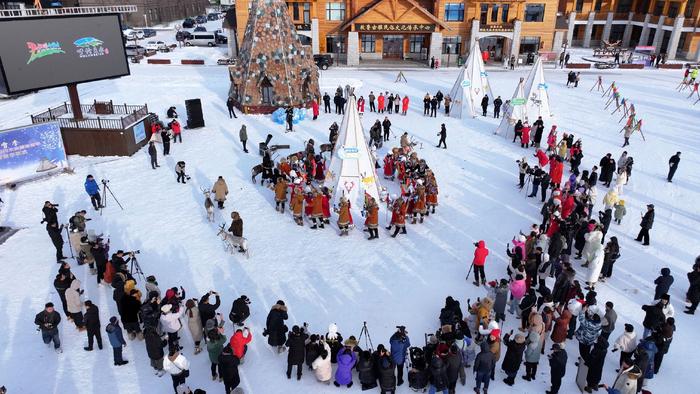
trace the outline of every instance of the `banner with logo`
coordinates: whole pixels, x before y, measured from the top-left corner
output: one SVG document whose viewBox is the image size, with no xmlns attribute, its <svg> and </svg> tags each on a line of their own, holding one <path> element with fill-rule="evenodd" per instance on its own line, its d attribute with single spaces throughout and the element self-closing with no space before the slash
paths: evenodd
<svg viewBox="0 0 700 394">
<path fill-rule="evenodd" d="M 20 127 L 0 132 L 0 185 L 27 180 L 62 170 L 67 167 L 68 163 L 60 129 L 57 123 L 44 123 Z"/>
</svg>

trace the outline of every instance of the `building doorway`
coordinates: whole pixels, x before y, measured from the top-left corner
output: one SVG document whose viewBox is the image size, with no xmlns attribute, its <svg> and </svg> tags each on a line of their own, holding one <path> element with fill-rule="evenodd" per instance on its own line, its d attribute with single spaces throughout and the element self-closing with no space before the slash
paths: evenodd
<svg viewBox="0 0 700 394">
<path fill-rule="evenodd" d="M 503 59 L 509 57 L 510 47 L 510 39 L 503 37 L 492 36 L 490 37 L 484 37 L 479 40 L 479 45 L 482 52 L 487 50 L 489 55 L 487 63 L 501 63 Z"/>
<path fill-rule="evenodd" d="M 403 35 L 383 35 L 383 59 L 403 59 Z"/>
</svg>

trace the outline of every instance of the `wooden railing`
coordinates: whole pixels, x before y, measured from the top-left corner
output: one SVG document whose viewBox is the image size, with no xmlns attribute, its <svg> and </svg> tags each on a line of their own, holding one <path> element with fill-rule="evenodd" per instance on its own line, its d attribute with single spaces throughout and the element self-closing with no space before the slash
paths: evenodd
<svg viewBox="0 0 700 394">
<path fill-rule="evenodd" d="M 77 15 L 90 14 L 128 13 L 133 13 L 137 11 L 137 6 L 133 5 L 115 5 L 113 6 L 100 6 L 78 7 L 53 8 L 41 9 L 28 8 L 20 9 L 10 9 L 0 10 L 0 18 L 30 17 L 37 16 Z"/>
<path fill-rule="evenodd" d="M 100 118 L 102 117 L 78 119 L 62 117 L 64 115 L 73 113 L 71 104 L 66 103 L 35 115 L 30 116 L 33 124 L 57 121 L 60 127 L 69 128 L 85 128 L 123 130 L 139 119 L 148 115 L 148 110 L 147 105 L 115 105 L 109 102 L 113 114 L 126 115 L 119 118 Z M 91 105 L 81 105 L 81 110 L 85 113 L 95 113 L 95 104 Z"/>
</svg>

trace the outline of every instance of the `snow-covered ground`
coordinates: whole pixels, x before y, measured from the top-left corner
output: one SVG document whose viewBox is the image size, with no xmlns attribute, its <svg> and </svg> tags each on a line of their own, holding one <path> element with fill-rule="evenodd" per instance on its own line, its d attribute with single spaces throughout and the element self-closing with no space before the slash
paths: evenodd
<svg viewBox="0 0 700 394">
<path fill-rule="evenodd" d="M 483 239 L 491 250 L 485 271 L 490 279 L 505 277 L 505 248 L 514 235 L 540 220 L 539 203 L 518 192 L 516 159 L 533 154 L 492 133 L 498 123 L 490 117 L 460 121 L 439 115 L 437 119 L 423 118 L 421 97 L 427 92 L 450 91 L 458 70 L 405 71 L 407 84 L 395 84 L 396 71 L 372 71 L 335 68 L 321 73 L 322 91 L 332 92 L 336 86 L 351 81 L 365 97 L 371 92 L 390 91 L 411 97 L 409 116 L 389 115 L 395 135 L 407 131 L 424 145 L 418 152 L 435 171 L 440 188 L 440 207 L 421 225 L 408 225 L 408 235 L 393 239 L 382 229 L 379 240 L 368 242 L 361 230 L 339 239 L 335 226 L 317 231 L 296 226 L 289 215 L 275 212 L 272 191 L 250 182 L 250 168 L 261 161 L 254 146 L 271 132 L 274 144 L 287 144 L 300 151 L 308 138 L 326 142 L 329 124 L 341 117 L 322 114 L 317 121 L 306 120 L 287 134 L 267 116 L 240 116 L 229 120 L 224 103 L 230 82 L 225 67 L 164 66 L 133 64 L 131 77 L 80 85 L 84 101 L 110 99 L 116 102 L 145 103 L 162 114 L 172 104 L 184 118 L 184 99 L 202 98 L 206 128 L 184 131 L 183 144 L 174 144 L 158 170 L 151 170 L 145 149 L 128 158 L 70 158 L 76 174 L 59 175 L 3 191 L 2 224 L 23 228 L 0 247 L 3 270 L 0 276 L 0 381 L 12 393 L 170 393 L 171 379 L 152 375 L 143 342 L 130 342 L 125 350 L 128 366 L 113 367 L 111 350 L 83 352 L 87 338 L 64 321 L 60 329 L 65 352 L 59 356 L 42 344 L 32 320 L 47 301 L 60 302 L 51 284 L 56 272 L 53 248 L 41 222 L 41 206 L 46 199 L 60 204 L 60 219 L 66 222 L 73 212 L 91 207 L 82 185 L 87 174 L 111 180 L 110 187 L 125 209 L 120 211 L 110 195 L 103 217 L 92 213 L 88 228 L 109 234 L 113 250 L 142 249 L 138 259 L 145 273 L 156 275 L 162 289 L 182 284 L 190 297 L 199 297 L 213 288 L 222 294 L 221 312 L 226 316 L 234 299 L 244 293 L 252 299 L 250 325 L 255 337 L 241 370 L 242 388 L 253 393 L 327 393 L 337 389 L 319 385 L 308 371 L 300 382 L 285 379 L 286 355 L 274 355 L 261 334 L 269 307 L 280 298 L 289 306 L 289 326 L 309 322 L 311 332 L 325 333 L 329 323 L 337 323 L 343 336 L 358 335 L 365 320 L 375 345 L 387 342 L 396 325 L 406 325 L 413 344 L 423 345 L 423 333 L 435 331 L 445 296 L 452 295 L 463 304 L 485 293 L 464 280 L 473 252 L 473 242 Z M 693 347 L 698 343 L 697 318 L 682 313 L 687 282 L 685 276 L 699 250 L 700 226 L 700 147 L 697 143 L 700 118 L 685 94 L 673 91 L 682 75 L 674 71 L 615 71 L 601 72 L 606 85 L 615 80 L 623 95 L 632 99 L 644 124 L 645 143 L 635 134 L 627 150 L 635 159 L 634 173 L 624 192 L 628 213 L 621 226 L 613 224 L 610 231 L 620 239 L 622 251 L 612 279 L 598 288 L 599 302 L 614 301 L 619 317 L 613 339 L 621 332 L 623 323 L 630 322 L 641 332 L 642 304 L 652 301 L 653 281 L 662 266 L 669 266 L 676 279 L 670 298 L 677 311 L 677 332 L 660 374 L 648 384 L 654 393 L 689 392 L 700 357 Z M 619 115 L 610 116 L 599 94 L 588 93 L 599 71 L 583 71 L 579 89 L 565 88 L 565 70 L 547 70 L 550 98 L 559 129 L 582 137 L 585 157 L 581 169 L 590 169 L 608 151 L 617 159 L 622 150 Z M 64 89 L 58 88 L 0 103 L 0 129 L 29 123 L 28 115 L 68 99 Z M 251 250 L 250 259 L 228 255 L 216 235 L 218 225 L 229 220 L 231 210 L 240 211 Z M 116 313 L 111 288 L 96 285 L 86 266 L 72 268 L 85 287 L 85 298 L 99 304 L 103 326 Z M 186 357 L 193 363 L 189 386 L 222 393 L 221 383 L 210 381 L 208 354 L 193 355 L 189 332 L 183 332 Z M 225 211 L 217 211 L 215 223 L 206 222 L 201 187 L 210 187 L 220 174 L 227 180 L 230 192 Z M 503 385 L 500 361 L 491 393 L 541 393 L 549 386 L 549 369 L 543 357 L 535 383 L 517 379 L 514 388 Z M 651 246 L 643 248 L 636 241 L 640 213 L 648 202 L 657 206 Z M 494 71 L 489 74 L 494 93 L 508 99 L 526 69 L 511 72 Z M 578 352 L 575 340 L 568 343 L 569 365 L 561 393 L 576 393 L 574 362 Z M 666 183 L 667 159 L 679 149 L 684 154 L 673 184 Z M 192 180 L 186 185 L 175 183 L 174 164 L 179 160 L 186 161 Z M 613 381 L 619 355 L 609 352 L 602 381 Z M 242 153 L 237 132 L 243 122 L 248 128 L 250 154 Z M 434 148 L 442 121 L 448 129 L 447 150 Z M 516 328 L 518 321 L 509 315 L 504 331 Z M 456 391 L 469 393 L 474 382 L 469 371 L 468 385 Z M 365 129 L 378 117 L 366 113 Z M 385 225 L 385 210 L 381 210 L 380 225 Z M 395 139 L 379 153 L 399 143 Z M 586 273 L 576 262 L 580 278 Z M 405 384 L 397 392 L 410 392 Z M 359 384 L 347 391 L 360 392 Z M 362 220 L 356 210 L 355 223 Z"/>
</svg>

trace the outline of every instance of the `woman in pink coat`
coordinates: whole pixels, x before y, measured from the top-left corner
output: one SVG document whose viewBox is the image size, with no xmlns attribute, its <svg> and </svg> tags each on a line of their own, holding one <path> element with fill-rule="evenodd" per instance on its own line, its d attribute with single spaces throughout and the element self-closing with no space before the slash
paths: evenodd
<svg viewBox="0 0 700 394">
<path fill-rule="evenodd" d="M 553 125 L 548 135 L 547 140 L 548 150 L 554 150 L 556 146 L 557 136 L 556 125 Z"/>
</svg>

